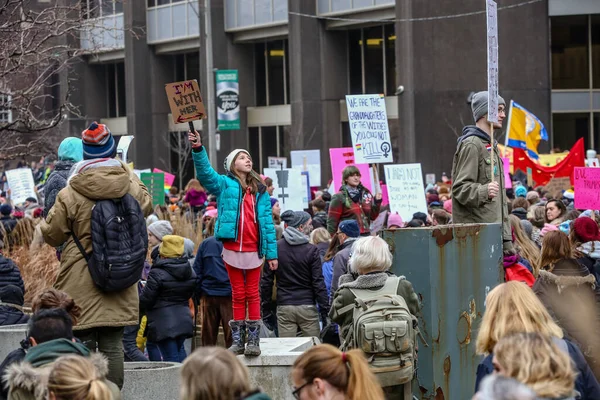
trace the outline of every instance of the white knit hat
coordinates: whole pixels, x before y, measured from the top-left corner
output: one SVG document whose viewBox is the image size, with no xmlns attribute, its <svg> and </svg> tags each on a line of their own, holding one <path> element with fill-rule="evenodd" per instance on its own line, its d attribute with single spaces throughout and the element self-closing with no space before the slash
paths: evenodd
<svg viewBox="0 0 600 400">
<path fill-rule="evenodd" d="M 162 242 L 163 237 L 167 235 L 173 235 L 173 230 L 172 226 L 170 222 L 165 220 L 160 220 L 150 224 L 146 229 L 155 236 L 158 240 Z"/>
<path fill-rule="evenodd" d="M 244 152 L 249 155 L 248 151 L 244 149 L 235 149 L 226 157 L 224 163 L 224 167 L 227 172 L 231 172 L 231 165 L 239 153 Z"/>
</svg>

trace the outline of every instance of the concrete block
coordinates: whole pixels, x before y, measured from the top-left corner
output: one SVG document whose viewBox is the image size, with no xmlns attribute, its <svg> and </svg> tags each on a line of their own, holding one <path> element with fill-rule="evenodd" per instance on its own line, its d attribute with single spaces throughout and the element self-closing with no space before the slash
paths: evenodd
<svg viewBox="0 0 600 400">
<path fill-rule="evenodd" d="M 313 346 L 320 344 L 319 338 L 296 337 L 298 338 L 269 338 L 261 339 L 260 345 L 262 354 L 258 357 L 251 358 L 243 356 L 238 356 L 239 360 L 246 365 L 249 371 L 251 386 L 259 387 L 274 400 L 293 398 L 292 393 L 292 383 L 291 378 L 292 366 L 298 356 Z"/>
<path fill-rule="evenodd" d="M 125 371 L 124 386 L 122 390 L 122 396 L 123 400 L 146 400 L 150 399 L 175 400 L 179 400 L 180 380 L 180 372 L 182 364 L 171 362 L 125 362 Z"/>
<path fill-rule="evenodd" d="M 26 338 L 27 328 L 26 323 L 21 325 L 12 325 L 0 326 L 0 362 L 2 362 L 10 352 L 19 348 L 20 348 L 20 342 Z"/>
</svg>

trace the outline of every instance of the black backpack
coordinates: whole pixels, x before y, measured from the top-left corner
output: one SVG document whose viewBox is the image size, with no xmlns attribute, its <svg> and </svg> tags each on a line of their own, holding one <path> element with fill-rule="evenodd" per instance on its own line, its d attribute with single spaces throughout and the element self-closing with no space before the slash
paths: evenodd
<svg viewBox="0 0 600 400">
<path fill-rule="evenodd" d="M 138 201 L 129 194 L 119 199 L 103 200 L 97 201 L 92 210 L 91 227 L 92 253 L 88 255 L 74 232 L 73 238 L 77 246 L 87 262 L 90 274 L 96 286 L 102 290 L 108 292 L 120 291 L 128 288 L 137 283 L 141 277 L 145 259 L 147 254 L 148 242 L 145 219 Z"/>
</svg>

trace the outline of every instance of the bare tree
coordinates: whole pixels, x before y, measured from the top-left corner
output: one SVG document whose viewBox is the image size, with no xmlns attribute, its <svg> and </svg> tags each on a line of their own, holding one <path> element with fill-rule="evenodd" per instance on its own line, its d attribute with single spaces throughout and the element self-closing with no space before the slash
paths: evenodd
<svg viewBox="0 0 600 400">
<path fill-rule="evenodd" d="M 0 160 L 10 160 L 32 155 L 49 154 L 59 139 L 58 130 L 61 124 L 69 115 L 80 117 L 78 107 L 71 102 L 71 96 L 74 80 L 69 74 L 69 69 L 75 62 L 79 62 L 83 54 L 91 52 L 89 48 L 83 50 L 80 45 L 80 38 L 95 28 L 93 20 L 86 18 L 92 15 L 86 0 L 51 0 L 48 4 L 32 0 L 0 0 Z"/>
</svg>

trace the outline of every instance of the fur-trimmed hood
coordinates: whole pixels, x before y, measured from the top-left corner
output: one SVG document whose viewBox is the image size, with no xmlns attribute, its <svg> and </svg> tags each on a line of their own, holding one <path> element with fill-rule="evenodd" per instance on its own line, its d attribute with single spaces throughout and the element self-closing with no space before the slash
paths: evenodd
<svg viewBox="0 0 600 400">
<path fill-rule="evenodd" d="M 34 367 L 28 362 L 22 362 L 9 367 L 5 376 L 11 392 L 21 390 L 30 393 L 35 400 L 45 400 L 47 397 L 47 385 L 49 376 L 53 363 L 47 364 L 39 368 Z M 108 361 L 101 353 L 93 353 L 89 355 L 89 359 L 99 372 L 99 376 L 103 379 L 108 375 Z"/>
<path fill-rule="evenodd" d="M 593 289 L 595 289 L 596 279 L 593 275 L 589 274 L 585 276 L 565 276 L 567 275 L 560 276 L 544 270 L 540 270 L 540 273 L 538 279 L 540 283 L 547 284 L 551 284 L 557 286 L 558 291 L 559 295 L 563 290 L 574 286 L 589 285 Z"/>
<path fill-rule="evenodd" d="M 343 288 L 356 289 L 377 289 L 383 287 L 388 277 L 393 276 L 386 272 L 376 272 L 363 275 L 356 277 L 352 274 L 346 274 L 341 276 L 339 280 L 339 285 L 338 290 Z M 406 280 L 405 276 L 397 276 L 401 280 Z"/>
</svg>

